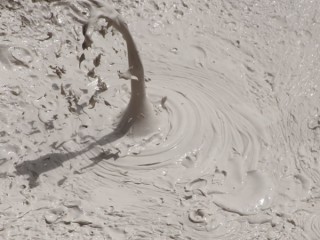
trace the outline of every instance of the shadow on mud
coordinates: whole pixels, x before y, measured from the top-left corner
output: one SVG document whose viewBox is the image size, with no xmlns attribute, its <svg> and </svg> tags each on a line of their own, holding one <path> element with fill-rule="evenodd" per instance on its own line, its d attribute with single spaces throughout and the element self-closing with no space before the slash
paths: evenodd
<svg viewBox="0 0 320 240">
<path fill-rule="evenodd" d="M 63 163 L 67 161 L 77 157 L 88 152 L 97 146 L 103 146 L 106 144 L 111 143 L 124 136 L 124 134 L 118 131 L 114 131 L 91 144 L 83 149 L 79 151 L 63 153 L 52 153 L 44 155 L 36 159 L 32 160 L 28 160 L 16 165 L 15 168 L 16 169 L 15 174 L 20 175 L 28 175 L 29 187 L 33 188 L 39 185 L 38 179 L 40 175 L 44 173 L 62 166 Z M 115 160 L 119 158 L 120 149 L 115 152 L 111 152 L 108 148 L 108 150 L 104 151 L 98 155 L 90 159 L 92 163 L 85 167 L 80 170 L 82 170 L 93 166 L 104 160 L 108 160 L 111 159 Z M 53 146 L 54 149 L 58 149 L 62 144 L 57 147 Z"/>
</svg>

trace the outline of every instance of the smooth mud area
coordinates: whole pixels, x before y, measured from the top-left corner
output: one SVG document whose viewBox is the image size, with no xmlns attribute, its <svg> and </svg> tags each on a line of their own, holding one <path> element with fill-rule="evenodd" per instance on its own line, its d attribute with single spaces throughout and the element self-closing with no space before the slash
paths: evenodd
<svg viewBox="0 0 320 240">
<path fill-rule="evenodd" d="M 312 0 L 283 1 L 237 0 L 163 0 L 159 1 L 129 0 L 98 1 L 20 0 L 1 0 L 0 8 L 0 240 L 84 239 L 207 239 L 320 240 L 320 73 L 320 2 Z"/>
</svg>

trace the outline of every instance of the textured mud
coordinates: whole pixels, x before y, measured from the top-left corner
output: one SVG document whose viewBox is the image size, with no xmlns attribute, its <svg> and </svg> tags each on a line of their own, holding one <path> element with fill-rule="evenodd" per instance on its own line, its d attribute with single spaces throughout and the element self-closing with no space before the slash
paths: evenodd
<svg viewBox="0 0 320 240">
<path fill-rule="evenodd" d="M 156 130 L 143 136 L 135 134 L 134 129 L 123 136 L 115 131 L 130 99 L 130 82 L 119 78 L 119 72 L 127 69 L 127 48 L 122 35 L 104 21 L 99 21 L 92 36 L 92 42 L 86 42 L 83 33 L 83 25 L 90 17 L 91 1 L 77 1 L 5 0 L 0 2 L 0 178 L 0 239 L 229 239 L 307 239 L 315 240 L 320 238 L 320 114 L 319 65 L 320 7 L 317 1 L 202 1 L 183 0 L 171 1 L 114 1 L 109 3 L 125 20 L 137 44 L 144 65 L 146 90 L 152 105 L 157 124 Z"/>
</svg>

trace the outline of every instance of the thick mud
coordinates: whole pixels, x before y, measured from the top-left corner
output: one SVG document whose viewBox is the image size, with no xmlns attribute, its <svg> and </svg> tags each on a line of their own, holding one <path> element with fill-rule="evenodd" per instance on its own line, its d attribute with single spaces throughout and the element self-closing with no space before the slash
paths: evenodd
<svg viewBox="0 0 320 240">
<path fill-rule="evenodd" d="M 0 212 L 0 239 L 241 239 L 320 239 L 320 170 L 319 59 L 320 21 L 317 1 L 192 1 L 115 1 L 107 3 L 103 9 L 96 1 L 77 1 L 5 0 L 0 3 L 0 175 L 1 179 Z M 102 13 L 102 18 L 91 19 Z"/>
</svg>

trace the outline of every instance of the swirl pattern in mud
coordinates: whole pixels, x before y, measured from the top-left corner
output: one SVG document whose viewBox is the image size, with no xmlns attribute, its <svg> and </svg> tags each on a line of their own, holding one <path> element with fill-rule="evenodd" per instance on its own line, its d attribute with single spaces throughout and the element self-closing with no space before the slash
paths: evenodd
<svg viewBox="0 0 320 240">
<path fill-rule="evenodd" d="M 316 239 L 319 235 L 318 191 L 319 179 L 318 172 L 319 136 L 318 117 L 319 91 L 316 79 L 319 75 L 316 33 L 320 32 L 316 26 L 317 20 L 308 3 L 301 3 L 299 10 L 292 3 L 254 4 L 248 2 L 214 1 L 209 3 L 186 1 L 169 2 L 112 1 L 108 18 L 97 21 L 94 26 L 85 24 L 91 19 L 94 8 L 99 7 L 99 1 L 86 0 L 82 1 L 19 1 L 0 3 L 5 19 L 1 27 L 0 60 L 2 77 L 1 88 L 0 175 L 4 182 L 2 187 L 1 210 L 5 222 L 0 233 L 4 239 L 41 238 L 44 234 L 50 238 L 78 239 L 163 239 Z M 132 124 L 128 132 L 118 132 L 121 119 L 138 121 L 128 108 L 133 92 L 129 83 L 117 76 L 134 81 L 143 80 L 151 107 L 155 129 L 151 132 Z M 124 25 L 119 19 L 119 11 L 128 24 L 130 37 L 136 40 L 145 71 L 143 77 L 130 58 L 130 41 L 124 41 L 128 33 L 118 32 Z M 129 72 L 117 74 L 125 68 L 129 57 Z M 289 56 L 296 61 L 287 61 L 284 56 Z"/>
</svg>

